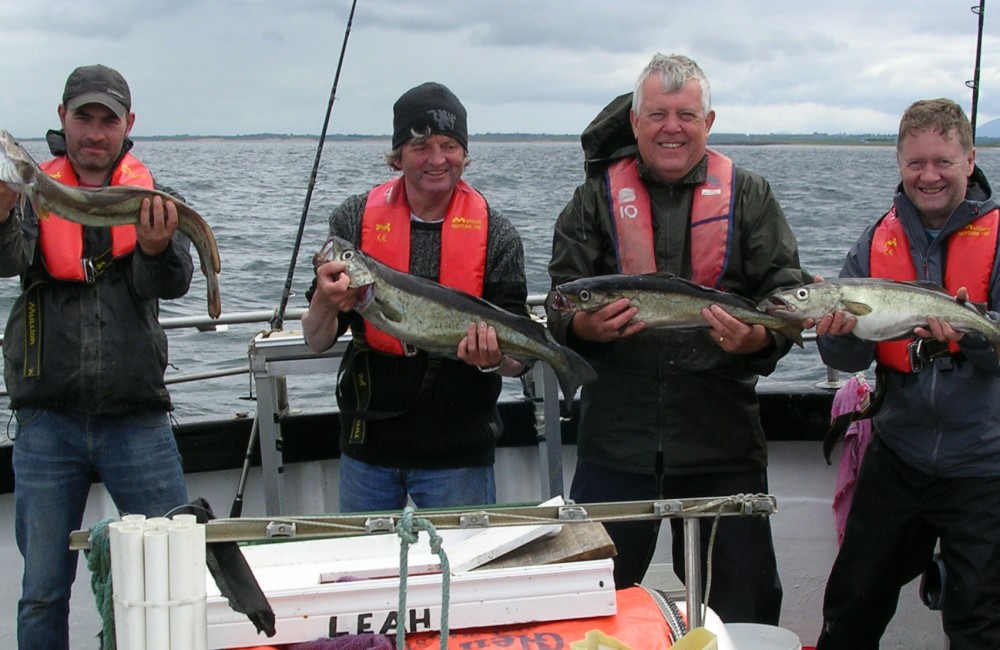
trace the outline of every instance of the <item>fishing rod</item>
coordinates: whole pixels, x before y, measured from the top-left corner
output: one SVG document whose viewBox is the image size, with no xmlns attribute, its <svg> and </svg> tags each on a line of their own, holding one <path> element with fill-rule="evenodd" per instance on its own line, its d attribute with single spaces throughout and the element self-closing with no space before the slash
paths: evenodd
<svg viewBox="0 0 1000 650">
<path fill-rule="evenodd" d="M 980 0 L 979 5 L 970 7 L 970 9 L 973 13 L 978 15 L 978 32 L 974 74 L 973 80 L 966 82 L 966 85 L 972 89 L 972 104 L 971 108 L 970 119 L 972 130 L 973 142 L 975 142 L 978 98 L 979 94 L 980 67 L 985 8 L 985 0 Z"/>
<path fill-rule="evenodd" d="M 324 121 L 308 185 L 306 196 L 294 245 L 288 272 L 279 306 L 270 323 L 272 331 L 282 329 L 284 314 L 290 295 L 295 266 L 305 226 L 312 194 L 315 185 L 318 169 L 336 94 L 357 1 L 353 0 L 347 22 L 341 50 Z"/>
<path fill-rule="evenodd" d="M 324 143 L 335 99 L 357 1 L 353 0 L 346 25 L 345 32 L 328 104 L 308 185 L 304 204 L 295 240 L 290 263 L 279 306 L 270 322 L 271 331 L 281 330 L 288 301 L 290 295 L 295 266 L 305 226 L 312 194 L 315 184 Z M 231 517 L 235 518 L 240 516 L 242 512 L 245 487 L 254 449 L 259 437 L 259 418 L 255 415 L 236 495 L 231 508 Z"/>
</svg>

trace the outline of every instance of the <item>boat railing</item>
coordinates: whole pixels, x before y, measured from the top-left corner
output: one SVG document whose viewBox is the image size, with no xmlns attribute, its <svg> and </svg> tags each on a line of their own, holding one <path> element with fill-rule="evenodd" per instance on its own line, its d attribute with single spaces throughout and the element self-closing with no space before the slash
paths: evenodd
<svg viewBox="0 0 1000 650">
<path fill-rule="evenodd" d="M 259 435 L 265 492 L 265 506 L 268 514 L 281 514 L 283 510 L 283 496 L 280 421 L 291 410 L 285 380 L 288 375 L 335 373 L 349 341 L 349 336 L 341 337 L 330 350 L 318 354 L 309 350 L 300 332 L 279 330 L 264 331 L 254 336 L 249 349 L 249 362 L 209 371 L 167 376 L 167 385 L 211 380 L 215 378 L 252 374 L 257 394 L 257 401 L 253 435 Z M 522 395 L 534 402 L 541 471 L 542 493 L 550 497 L 563 492 L 561 456 L 559 448 L 560 434 L 559 390 L 554 371 L 545 363 L 539 363 L 522 378 Z M 165 330 L 194 329 L 201 331 L 213 331 L 222 326 L 272 323 L 276 314 L 274 310 L 254 310 L 222 314 L 217 320 L 204 316 L 161 317 L 160 322 Z M 527 301 L 532 317 L 543 323 L 545 294 L 530 294 Z M 835 389 L 842 383 L 837 371 L 827 368 L 827 380 L 816 383 L 819 388 Z M 305 309 L 289 309 L 284 315 L 284 321 L 300 321 Z M 804 340 L 815 341 L 814 332 L 803 332 Z M 0 391 L 0 398 L 7 398 L 7 391 Z M 10 444 L 5 439 L 0 444 Z"/>
</svg>

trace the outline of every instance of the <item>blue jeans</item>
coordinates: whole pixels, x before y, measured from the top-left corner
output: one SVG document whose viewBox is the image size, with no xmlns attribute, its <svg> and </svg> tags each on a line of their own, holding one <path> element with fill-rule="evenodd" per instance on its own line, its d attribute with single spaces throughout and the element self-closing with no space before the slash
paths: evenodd
<svg viewBox="0 0 1000 650">
<path fill-rule="evenodd" d="M 372 465 L 342 454 L 340 460 L 339 478 L 340 508 L 341 513 L 354 512 L 370 512 L 386 510 L 399 510 L 406 507 L 408 495 L 418 508 L 426 508 L 493 504 L 496 500 L 494 466 L 439 469 L 402 469 Z"/>
<path fill-rule="evenodd" d="M 18 605 L 18 649 L 69 650 L 68 619 L 71 587 L 75 578 L 78 553 L 67 548 L 70 532 L 80 529 L 94 472 L 98 474 L 120 512 L 160 516 L 188 501 L 179 454 L 166 412 L 146 412 L 108 416 L 91 416 L 34 408 L 17 409 L 17 435 L 12 456 L 15 475 L 15 528 L 17 544 L 24 561 L 22 592 Z"/>
</svg>

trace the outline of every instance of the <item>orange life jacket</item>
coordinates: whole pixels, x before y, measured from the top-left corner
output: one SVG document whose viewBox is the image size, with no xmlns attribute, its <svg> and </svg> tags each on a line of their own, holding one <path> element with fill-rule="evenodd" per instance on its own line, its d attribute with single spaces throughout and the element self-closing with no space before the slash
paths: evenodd
<svg viewBox="0 0 1000 650">
<path fill-rule="evenodd" d="M 692 202 L 690 223 L 692 279 L 702 285 L 718 288 L 729 260 L 732 241 L 732 230 L 735 175 L 732 160 L 708 148 L 708 172 L 706 181 L 696 186 Z M 656 271 L 653 230 L 649 194 L 639 175 L 636 157 L 622 159 L 610 165 L 606 172 L 613 234 L 615 240 L 620 272 L 630 274 L 652 273 Z"/>
<path fill-rule="evenodd" d="M 485 198 L 461 179 L 455 188 L 442 225 L 439 283 L 481 297 L 485 278 L 488 235 L 488 206 Z M 361 236 L 361 250 L 391 267 L 409 273 L 411 211 L 406 197 L 404 178 L 400 177 L 375 188 L 369 193 L 362 221 Z M 371 347 L 384 352 L 403 355 L 402 342 L 365 321 L 365 340 Z"/>
<path fill-rule="evenodd" d="M 944 281 L 945 289 L 954 296 L 960 287 L 966 287 L 970 301 L 987 302 L 990 277 L 998 241 L 998 210 L 994 209 L 976 218 L 957 232 L 948 237 Z M 894 206 L 875 227 L 870 252 L 870 273 L 872 277 L 908 281 L 917 280 L 917 273 L 912 258 L 910 244 Z M 908 348 L 911 339 L 877 342 L 875 352 L 878 363 L 903 372 L 912 371 Z M 950 353 L 958 352 L 959 346 L 953 341 L 948 344 Z"/>
<path fill-rule="evenodd" d="M 93 281 L 95 264 L 98 259 L 105 257 L 105 252 L 92 259 L 84 259 L 84 226 L 51 213 L 47 215 L 39 215 L 39 235 L 43 261 L 47 271 L 55 279 L 69 281 Z M 153 188 L 152 174 L 140 161 L 127 152 L 113 172 L 110 185 L 131 185 Z M 136 242 L 135 227 L 131 225 L 120 225 L 111 227 L 112 240 L 111 259 L 117 259 L 133 252 Z M 50 176 L 65 185 L 79 186 L 79 181 L 66 156 L 61 156 L 40 164 L 41 169 Z"/>
</svg>

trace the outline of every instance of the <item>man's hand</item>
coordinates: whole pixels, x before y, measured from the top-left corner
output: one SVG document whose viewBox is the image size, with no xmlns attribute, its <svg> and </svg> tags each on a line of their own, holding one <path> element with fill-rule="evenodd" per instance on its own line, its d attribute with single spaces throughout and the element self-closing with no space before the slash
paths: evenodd
<svg viewBox="0 0 1000 650">
<path fill-rule="evenodd" d="M 321 309 L 336 312 L 347 312 L 354 309 L 358 301 L 359 289 L 349 287 L 350 279 L 346 272 L 347 266 L 344 262 L 332 261 L 323 264 L 316 269 L 317 285 L 310 304 L 310 309 L 314 310 Z"/>
<path fill-rule="evenodd" d="M 701 314 L 711 328 L 710 334 L 714 341 L 724 350 L 731 353 L 744 354 L 759 352 L 771 344 L 772 338 L 766 328 L 759 324 L 749 325 L 735 318 L 718 305 L 712 305 L 708 308 L 702 310 Z"/>
<path fill-rule="evenodd" d="M 638 312 L 638 308 L 631 306 L 629 298 L 623 298 L 591 312 L 581 311 L 574 313 L 571 323 L 571 327 L 576 336 L 584 340 L 598 342 L 607 342 L 635 334 L 645 328 L 646 324 L 642 321 L 630 322 Z"/>
<path fill-rule="evenodd" d="M 337 261 L 330 261 L 322 264 L 316 268 L 316 289 L 311 299 L 310 304 L 302 316 L 303 334 L 309 348 L 315 352 L 321 352 L 330 348 L 336 340 L 339 313 L 353 310 L 358 301 L 359 288 L 349 288 L 350 278 L 346 273 L 346 263 Z"/>
<path fill-rule="evenodd" d="M 928 317 L 928 328 L 920 327 L 914 328 L 914 334 L 919 337 L 926 338 L 934 338 L 939 341 L 943 342 L 952 341 L 959 341 L 965 336 L 964 332 L 957 331 L 948 323 L 935 317 Z M 956 300 L 963 303 L 968 301 L 968 293 L 966 287 L 960 287 L 956 295 Z"/>
<path fill-rule="evenodd" d="M 178 215 L 176 205 L 171 200 L 165 200 L 158 195 L 151 198 L 143 198 L 140 214 L 140 219 L 136 226 L 136 238 L 142 252 L 149 257 L 156 257 L 163 253 L 169 245 L 171 239 L 178 226 Z"/>
</svg>

